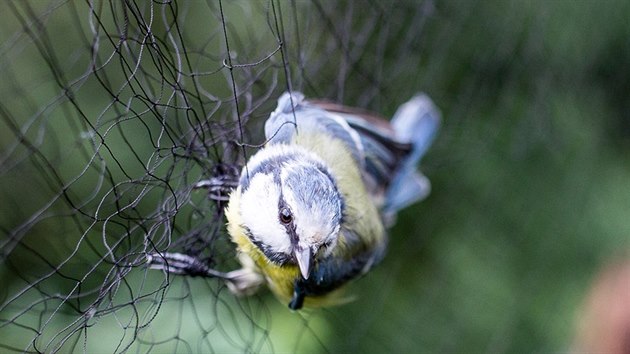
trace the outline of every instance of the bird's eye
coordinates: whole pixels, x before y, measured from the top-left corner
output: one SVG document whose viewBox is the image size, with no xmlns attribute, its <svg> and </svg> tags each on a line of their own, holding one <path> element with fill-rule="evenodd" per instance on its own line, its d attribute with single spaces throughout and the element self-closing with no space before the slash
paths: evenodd
<svg viewBox="0 0 630 354">
<path fill-rule="evenodd" d="M 293 216 L 291 212 L 288 208 L 284 207 L 280 209 L 279 217 L 280 221 L 284 224 L 290 224 L 293 220 Z"/>
</svg>

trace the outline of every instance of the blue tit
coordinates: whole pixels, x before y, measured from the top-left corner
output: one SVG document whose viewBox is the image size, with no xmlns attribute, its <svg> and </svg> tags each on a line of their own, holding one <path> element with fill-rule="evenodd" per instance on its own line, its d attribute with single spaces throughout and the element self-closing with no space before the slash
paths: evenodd
<svg viewBox="0 0 630 354">
<path fill-rule="evenodd" d="M 399 108 L 391 123 L 368 112 L 324 101 L 306 100 L 303 94 L 294 91 L 282 95 L 265 125 L 266 145 L 250 158 L 242 172 L 237 188 L 231 193 L 226 211 L 228 223 L 227 229 L 237 248 L 242 269 L 227 273 L 228 286 L 235 294 L 249 294 L 265 283 L 279 299 L 288 303 L 291 309 L 299 309 L 305 306 L 326 306 L 344 302 L 343 287 L 350 281 L 366 273 L 384 257 L 387 241 L 386 228 L 394 222 L 397 211 L 426 197 L 431 189 L 428 179 L 416 170 L 417 164 L 432 142 L 440 123 L 440 114 L 427 95 L 419 94 Z"/>
</svg>

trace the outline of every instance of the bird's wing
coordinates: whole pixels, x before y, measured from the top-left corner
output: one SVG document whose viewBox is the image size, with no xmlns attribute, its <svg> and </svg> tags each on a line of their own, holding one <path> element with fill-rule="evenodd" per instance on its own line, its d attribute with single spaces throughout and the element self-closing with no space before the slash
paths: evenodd
<svg viewBox="0 0 630 354">
<path fill-rule="evenodd" d="M 363 148 L 363 167 L 364 177 L 371 194 L 378 199 L 382 197 L 389 186 L 392 179 L 402 162 L 412 152 L 412 145 L 398 140 L 395 132 L 389 121 L 371 112 L 362 109 L 349 107 L 324 101 L 309 101 L 313 104 L 339 116 L 358 134 Z"/>
<path fill-rule="evenodd" d="M 363 147 L 363 160 L 364 177 L 369 190 L 382 212 L 387 223 L 392 223 L 397 211 L 426 197 L 430 191 L 430 181 L 416 169 L 421 159 L 431 145 L 440 126 L 441 116 L 438 109 L 427 95 L 419 93 L 401 105 L 390 122 L 368 111 L 344 106 L 324 101 L 309 101 L 313 104 L 333 114 L 340 115 L 359 136 Z"/>
<path fill-rule="evenodd" d="M 312 104 L 305 100 L 303 94 L 294 91 L 290 93 L 285 93 L 279 98 L 277 108 L 271 114 L 265 124 L 265 134 L 268 144 L 285 143 L 290 143 L 295 135 L 303 131 L 307 132 L 320 131 L 341 140 L 348 149 L 359 166 L 363 167 L 364 153 L 364 149 L 361 138 L 357 133 L 340 115 L 329 112 L 322 108 Z"/>
<path fill-rule="evenodd" d="M 430 190 L 430 184 L 427 178 L 417 171 L 417 164 L 431 144 L 440 124 L 440 113 L 428 96 L 419 94 L 400 106 L 391 122 L 368 111 L 349 107 L 322 100 L 306 100 L 303 94 L 295 91 L 281 95 L 278 105 L 265 124 L 265 133 L 268 143 L 290 143 L 295 135 L 302 131 L 321 131 L 342 141 L 352 155 L 362 173 L 365 184 L 376 205 L 386 214 L 394 216 L 398 210 L 426 197 Z"/>
<path fill-rule="evenodd" d="M 268 143 L 288 143 L 301 131 L 322 131 L 342 141 L 351 153 L 361 171 L 368 190 L 378 204 L 382 204 L 384 196 L 394 174 L 403 160 L 412 150 L 412 144 L 399 142 L 396 138 L 396 134 L 388 121 L 367 111 L 320 100 L 305 100 L 304 95 L 295 91 L 291 93 L 284 93 L 280 98 L 276 109 L 270 116 L 265 125 L 265 133 Z"/>
</svg>

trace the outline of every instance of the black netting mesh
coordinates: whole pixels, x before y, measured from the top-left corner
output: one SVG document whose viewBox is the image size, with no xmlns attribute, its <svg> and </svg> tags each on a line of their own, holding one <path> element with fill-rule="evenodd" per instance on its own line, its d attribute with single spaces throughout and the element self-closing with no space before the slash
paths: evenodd
<svg viewBox="0 0 630 354">
<path fill-rule="evenodd" d="M 1 87 L 2 147 L 0 175 L 2 183 L 2 297 L 0 330 L 4 350 L 56 352 L 79 351 L 267 351 L 278 349 L 270 335 L 273 316 L 262 297 L 235 300 L 219 281 L 172 277 L 146 268 L 146 253 L 171 251 L 193 255 L 224 271 L 235 267 L 234 252 L 225 235 L 221 203 L 192 188 L 199 180 L 237 173 L 253 147 L 263 142 L 260 127 L 281 92 L 290 89 L 306 90 L 312 95 L 353 101 L 368 108 L 381 109 L 389 85 L 406 72 L 406 65 L 384 66 L 390 57 L 407 56 L 417 48 L 424 23 L 432 4 L 366 2 L 354 3 L 283 1 L 132 2 L 55 1 L 51 2 L 3 2 L 2 7 Z M 300 315 L 283 315 L 302 329 L 288 344 L 297 348 L 320 341 L 309 320 Z M 392 46 L 391 37 L 401 38 Z"/>
</svg>

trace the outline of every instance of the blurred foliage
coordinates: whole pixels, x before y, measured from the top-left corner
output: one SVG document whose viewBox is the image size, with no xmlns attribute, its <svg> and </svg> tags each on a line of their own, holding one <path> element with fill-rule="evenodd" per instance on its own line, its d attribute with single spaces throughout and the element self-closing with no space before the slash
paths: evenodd
<svg viewBox="0 0 630 354">
<path fill-rule="evenodd" d="M 630 193 L 629 116 L 630 25 L 627 20 L 630 4 L 620 1 L 437 1 L 416 59 L 419 67 L 401 85 L 416 86 L 429 93 L 443 110 L 445 126 L 423 163 L 423 170 L 432 180 L 433 192 L 428 200 L 402 213 L 391 235 L 391 249 L 383 265 L 362 284 L 359 293 L 376 292 L 376 297 L 339 310 L 338 318 L 347 319 L 337 332 L 352 331 L 358 322 L 362 332 L 349 342 L 344 337 L 334 349 L 364 352 L 543 352 L 568 350 L 573 335 L 576 310 L 597 267 L 608 258 L 627 257 L 630 246 Z"/>
<path fill-rule="evenodd" d="M 303 351 L 358 352 L 543 352 L 568 350 L 573 337 L 576 312 L 594 273 L 608 258 L 627 257 L 630 249 L 630 43 L 630 1 L 479 1 L 443 0 L 425 4 L 431 15 L 417 36 L 401 31 L 401 40 L 409 40 L 405 53 L 385 50 L 384 60 L 372 62 L 368 51 L 361 69 L 348 76 L 347 82 L 323 89 L 312 81 L 315 76 L 297 77 L 308 97 L 320 95 L 367 107 L 389 115 L 416 91 L 426 91 L 443 111 L 443 128 L 421 167 L 432 182 L 433 192 L 427 200 L 402 212 L 391 232 L 390 250 L 383 264 L 351 287 L 358 299 L 349 305 L 294 314 L 271 298 L 260 312 L 265 324 L 247 325 L 229 309 L 237 304 L 226 293 L 213 303 L 236 330 L 262 331 L 273 339 L 275 346 L 257 345 L 257 335 L 252 334 L 250 351 L 291 351 L 301 337 Z M 197 352 L 201 347 L 186 329 L 201 326 L 191 321 L 152 330 L 157 342 L 160 331 L 181 332 L 179 338 Z M 366 101 L 360 89 L 371 72 L 382 83 L 378 97 Z M 191 311 L 181 310 L 171 289 L 170 300 L 164 303 L 154 322 L 165 320 L 173 313 Z M 400 28 L 410 28 L 415 16 L 404 16 L 404 1 L 401 9 L 382 21 L 393 21 Z M 27 181 L 3 181 L 3 195 L 14 194 L 29 188 Z M 336 63 L 326 63 L 319 80 L 335 80 Z M 205 281 L 192 280 L 196 293 L 212 292 Z M 249 130 L 254 136 L 261 121 L 252 120 Z M 116 340 L 116 333 L 104 333 L 102 340 Z M 231 342 L 228 336 L 218 348 L 229 348 Z M 314 332 L 319 343 L 301 332 Z M 378 48 L 372 37 L 364 46 Z M 29 206 L 22 205 L 25 216 L 32 212 Z M 201 299 L 194 299 L 196 306 L 206 306 Z M 121 329 L 110 317 L 112 328 Z M 1 138 L 10 134 L 0 130 Z"/>
</svg>

